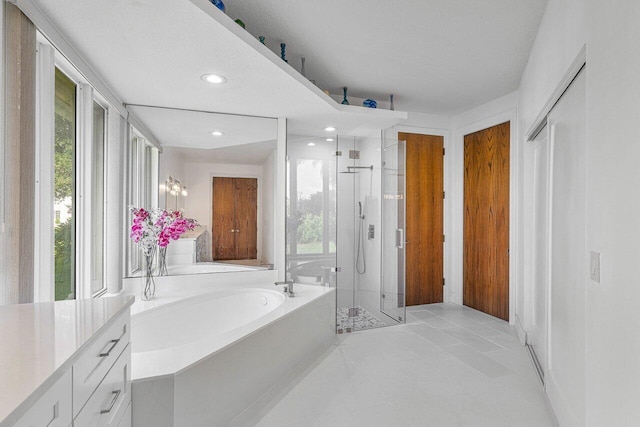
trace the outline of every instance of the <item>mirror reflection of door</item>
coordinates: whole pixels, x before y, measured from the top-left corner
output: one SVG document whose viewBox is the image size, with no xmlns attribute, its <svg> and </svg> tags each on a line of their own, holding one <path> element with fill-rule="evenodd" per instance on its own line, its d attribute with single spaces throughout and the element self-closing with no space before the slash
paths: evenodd
<svg viewBox="0 0 640 427">
<path fill-rule="evenodd" d="M 244 260 L 257 258 L 257 178 L 240 178 L 214 177 L 212 193 L 212 252 L 214 260 Z"/>
</svg>

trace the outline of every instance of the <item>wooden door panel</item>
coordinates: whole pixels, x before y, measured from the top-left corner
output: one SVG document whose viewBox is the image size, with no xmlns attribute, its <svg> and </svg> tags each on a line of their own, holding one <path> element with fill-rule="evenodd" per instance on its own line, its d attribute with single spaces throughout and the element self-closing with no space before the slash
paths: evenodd
<svg viewBox="0 0 640 427">
<path fill-rule="evenodd" d="M 234 181 L 235 189 L 235 193 L 236 241 L 236 259 L 257 259 L 257 179 L 249 178 L 236 178 Z"/>
<path fill-rule="evenodd" d="M 444 138 L 439 136 L 399 133 L 399 139 L 406 141 L 406 241 L 406 306 L 443 302 L 443 195 L 444 187 L 443 176 L 444 158 L 443 154 Z"/>
<path fill-rule="evenodd" d="M 505 320 L 509 319 L 509 177 L 510 123 L 509 122 L 470 134 L 464 137 L 464 279 L 463 304 Z"/>
<path fill-rule="evenodd" d="M 212 250 L 214 260 L 228 260 L 235 259 L 235 224 L 235 219 L 234 198 L 235 188 L 233 178 L 213 177 L 212 204 Z"/>
</svg>

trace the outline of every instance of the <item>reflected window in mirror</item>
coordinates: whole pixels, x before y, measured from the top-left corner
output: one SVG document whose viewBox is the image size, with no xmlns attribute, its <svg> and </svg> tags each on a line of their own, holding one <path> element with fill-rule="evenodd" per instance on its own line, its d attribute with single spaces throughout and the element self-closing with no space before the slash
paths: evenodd
<svg viewBox="0 0 640 427">
<path fill-rule="evenodd" d="M 147 210 L 158 208 L 158 149 L 150 143 L 144 135 L 131 125 L 129 144 L 129 195 L 128 206 L 141 207 Z M 143 263 L 141 250 L 138 244 L 127 238 L 127 264 L 128 276 L 134 275 L 141 270 Z M 128 209 L 128 219 L 126 225 L 127 237 L 128 237 L 132 219 L 131 213 Z"/>
</svg>

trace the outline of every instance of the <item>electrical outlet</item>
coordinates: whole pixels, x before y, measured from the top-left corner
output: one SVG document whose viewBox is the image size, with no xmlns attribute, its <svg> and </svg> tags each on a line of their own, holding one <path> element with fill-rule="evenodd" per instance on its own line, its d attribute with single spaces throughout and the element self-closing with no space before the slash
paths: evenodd
<svg viewBox="0 0 640 427">
<path fill-rule="evenodd" d="M 591 251 L 590 256 L 590 279 L 600 284 L 600 253 Z"/>
</svg>

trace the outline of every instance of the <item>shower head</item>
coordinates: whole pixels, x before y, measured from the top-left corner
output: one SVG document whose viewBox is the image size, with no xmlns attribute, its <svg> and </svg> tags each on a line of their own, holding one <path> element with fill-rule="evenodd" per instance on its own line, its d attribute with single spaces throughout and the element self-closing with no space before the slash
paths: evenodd
<svg viewBox="0 0 640 427">
<path fill-rule="evenodd" d="M 360 201 L 358 201 L 359 209 L 359 217 L 363 218 L 362 217 L 362 202 Z"/>
</svg>

